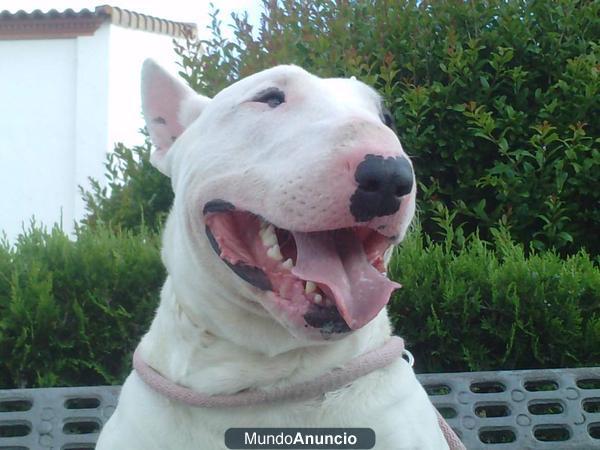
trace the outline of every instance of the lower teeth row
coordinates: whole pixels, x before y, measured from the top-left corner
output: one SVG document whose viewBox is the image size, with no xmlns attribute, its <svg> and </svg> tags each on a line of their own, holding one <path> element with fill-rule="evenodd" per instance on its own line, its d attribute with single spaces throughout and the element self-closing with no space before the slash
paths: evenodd
<svg viewBox="0 0 600 450">
<path fill-rule="evenodd" d="M 316 304 L 322 304 L 322 303 L 327 306 L 331 306 L 332 305 L 332 301 L 328 298 L 324 298 L 321 294 L 318 293 L 314 295 L 313 300 Z M 317 287 L 315 283 L 311 281 L 307 281 L 306 284 L 305 288 L 305 292 L 306 294 L 310 294 L 316 291 Z"/>
</svg>

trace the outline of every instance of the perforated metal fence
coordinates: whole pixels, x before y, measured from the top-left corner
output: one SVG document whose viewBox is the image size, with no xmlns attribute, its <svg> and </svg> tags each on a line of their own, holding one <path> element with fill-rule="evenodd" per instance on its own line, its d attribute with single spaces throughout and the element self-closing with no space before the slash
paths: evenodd
<svg viewBox="0 0 600 450">
<path fill-rule="evenodd" d="M 0 390 L 0 450 L 79 449 L 94 449 L 100 429 L 114 411 L 120 390 L 120 386 L 101 386 L 97 387 L 60 388 Z"/>
<path fill-rule="evenodd" d="M 434 404 L 460 436 L 468 449 L 519 450 L 523 449 L 584 450 L 600 449 L 600 368 L 430 374 L 418 375 Z M 0 450 L 69 449 L 93 449 L 100 429 L 114 411 L 120 388 L 116 386 L 96 387 L 0 390 Z"/>
<path fill-rule="evenodd" d="M 431 374 L 420 375 L 419 379 L 424 386 L 434 404 L 461 438 L 468 449 L 520 449 L 587 450 L 600 449 L 600 368 L 571 369 Z"/>
</svg>

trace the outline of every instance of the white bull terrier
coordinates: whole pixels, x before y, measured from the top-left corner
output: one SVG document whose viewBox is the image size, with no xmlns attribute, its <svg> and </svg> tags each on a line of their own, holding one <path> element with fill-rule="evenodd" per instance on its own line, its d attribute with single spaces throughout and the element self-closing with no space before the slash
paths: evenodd
<svg viewBox="0 0 600 450">
<path fill-rule="evenodd" d="M 318 379 L 363 355 L 376 351 L 391 339 L 391 329 L 385 307 L 393 290 L 399 286 L 384 275 L 388 251 L 403 238 L 414 214 L 416 186 L 411 163 L 392 128 L 392 121 L 376 91 L 354 79 L 322 79 L 294 66 L 278 66 L 240 80 L 210 99 L 200 96 L 151 61 L 145 61 L 142 74 L 143 113 L 156 150 L 150 161 L 171 180 L 176 197 L 164 230 L 162 257 L 168 273 L 155 319 L 137 350 L 139 360 L 165 383 L 209 397 L 235 399 L 240 392 L 262 392 L 266 398 L 273 389 L 288 389 Z M 388 364 L 310 398 L 237 405 L 217 402 L 213 407 L 193 406 L 168 395 L 133 371 L 123 386 L 118 406 L 101 433 L 97 450 L 225 449 L 224 432 L 233 427 L 366 427 L 376 431 L 376 450 L 449 449 L 435 410 L 405 358 L 395 358 Z"/>
</svg>

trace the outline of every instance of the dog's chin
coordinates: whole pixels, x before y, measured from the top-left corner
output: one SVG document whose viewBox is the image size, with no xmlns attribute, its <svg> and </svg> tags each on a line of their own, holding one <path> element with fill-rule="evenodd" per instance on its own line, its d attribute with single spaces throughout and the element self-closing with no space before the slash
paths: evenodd
<svg viewBox="0 0 600 450">
<path fill-rule="evenodd" d="M 206 203 L 203 213 L 207 238 L 218 256 L 236 275 L 262 292 L 257 296 L 258 302 L 269 314 L 297 338 L 316 340 L 338 339 L 362 327 L 375 318 L 388 301 L 391 294 L 399 285 L 387 279 L 384 266 L 384 252 L 393 245 L 393 239 L 365 226 L 353 226 L 332 230 L 305 232 L 291 231 L 271 224 L 257 214 L 237 209 L 232 204 L 219 200 Z"/>
</svg>

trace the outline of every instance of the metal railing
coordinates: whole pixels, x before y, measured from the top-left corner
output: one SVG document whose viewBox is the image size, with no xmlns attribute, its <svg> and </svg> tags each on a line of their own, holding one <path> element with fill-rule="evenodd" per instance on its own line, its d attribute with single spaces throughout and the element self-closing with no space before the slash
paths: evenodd
<svg viewBox="0 0 600 450">
<path fill-rule="evenodd" d="M 600 449 L 600 367 L 594 368 L 429 374 L 417 375 L 434 404 L 461 438 L 468 449 L 486 449 L 511 450 L 534 449 L 587 450 Z M 69 449 L 93 449 L 101 428 L 114 411 L 120 389 L 118 385 L 89 387 L 0 390 L 0 450 Z"/>
</svg>

